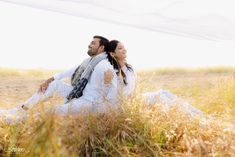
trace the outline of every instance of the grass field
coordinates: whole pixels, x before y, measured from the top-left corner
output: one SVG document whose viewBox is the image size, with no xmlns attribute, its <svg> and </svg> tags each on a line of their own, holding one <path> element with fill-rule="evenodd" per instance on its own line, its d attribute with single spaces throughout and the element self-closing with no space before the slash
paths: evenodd
<svg viewBox="0 0 235 157">
<path fill-rule="evenodd" d="M 159 69 L 148 71 L 142 71 L 138 72 L 138 84 L 136 97 L 132 100 L 122 104 L 122 108 L 120 113 L 110 111 L 104 115 L 92 115 L 61 118 L 51 115 L 42 114 L 39 119 L 30 118 L 25 122 L 10 126 L 1 123 L 0 132 L 0 156 L 39 156 L 43 157 L 68 156 L 132 156 L 136 157 L 155 156 L 214 156 L 216 157 L 229 156 L 233 157 L 235 153 L 235 80 L 234 76 L 235 68 L 229 68 L 218 67 L 207 69 Z M 0 69 L 0 108 L 10 108 L 24 101 L 35 92 L 40 84 L 46 79 L 58 71 L 27 70 L 3 69 Z M 177 95 L 201 110 L 205 113 L 205 117 L 191 118 L 185 115 L 175 108 L 171 110 L 167 113 L 161 112 L 158 106 L 147 106 L 144 102 L 139 99 L 139 95 L 144 92 L 156 91 L 160 89 L 166 89 Z M 56 96 L 47 102 L 41 103 L 37 109 L 41 110 L 43 106 L 50 106 L 63 102 Z M 31 112 L 37 112 L 36 109 Z"/>
</svg>

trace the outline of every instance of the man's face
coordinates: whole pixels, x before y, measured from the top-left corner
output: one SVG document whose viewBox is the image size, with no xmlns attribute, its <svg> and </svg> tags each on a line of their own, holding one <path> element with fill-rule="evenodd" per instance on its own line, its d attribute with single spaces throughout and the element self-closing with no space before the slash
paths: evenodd
<svg viewBox="0 0 235 157">
<path fill-rule="evenodd" d="M 97 55 L 102 52 L 101 50 L 100 43 L 100 39 L 98 38 L 93 38 L 93 39 L 89 45 L 88 46 L 88 52 L 87 52 L 89 56 L 93 56 Z"/>
</svg>

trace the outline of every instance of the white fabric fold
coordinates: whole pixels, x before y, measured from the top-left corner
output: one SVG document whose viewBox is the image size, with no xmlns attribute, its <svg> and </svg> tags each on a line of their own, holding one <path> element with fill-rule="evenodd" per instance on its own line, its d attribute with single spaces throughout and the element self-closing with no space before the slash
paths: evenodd
<svg viewBox="0 0 235 157">
<path fill-rule="evenodd" d="M 235 40 L 235 18 L 233 0 L 160 0 L 120 0 L 111 2 L 108 0 L 0 0 L 1 1 L 45 10 L 62 13 L 88 19 L 101 21 L 143 29 L 176 35 L 199 39 L 218 40 Z"/>
</svg>

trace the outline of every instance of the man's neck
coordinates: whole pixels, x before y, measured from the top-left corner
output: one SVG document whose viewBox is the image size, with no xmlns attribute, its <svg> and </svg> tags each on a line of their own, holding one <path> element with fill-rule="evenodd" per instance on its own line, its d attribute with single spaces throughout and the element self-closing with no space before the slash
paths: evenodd
<svg viewBox="0 0 235 157">
<path fill-rule="evenodd" d="M 99 52 L 101 53 L 96 53 L 98 54 L 90 56 L 91 58 L 95 58 L 94 57 L 99 55 L 105 52 Z"/>
</svg>

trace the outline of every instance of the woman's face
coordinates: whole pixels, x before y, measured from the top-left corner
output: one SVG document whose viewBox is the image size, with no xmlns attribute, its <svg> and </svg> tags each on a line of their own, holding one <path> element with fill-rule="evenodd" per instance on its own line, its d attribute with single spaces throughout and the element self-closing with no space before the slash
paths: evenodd
<svg viewBox="0 0 235 157">
<path fill-rule="evenodd" d="M 123 44 L 119 42 L 116 48 L 114 53 L 113 54 L 114 57 L 119 61 L 124 61 L 126 58 L 126 50 Z"/>
</svg>

